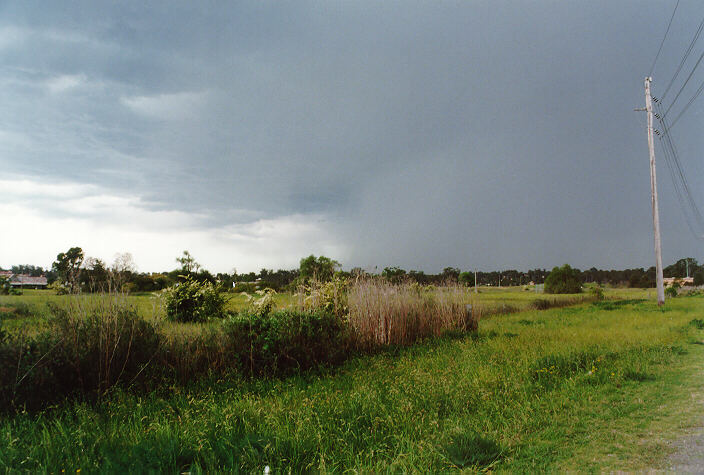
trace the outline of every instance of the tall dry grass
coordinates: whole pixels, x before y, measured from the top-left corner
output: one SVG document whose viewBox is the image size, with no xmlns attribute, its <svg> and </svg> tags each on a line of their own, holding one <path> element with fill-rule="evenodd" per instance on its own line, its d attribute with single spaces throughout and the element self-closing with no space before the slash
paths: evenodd
<svg viewBox="0 0 704 475">
<path fill-rule="evenodd" d="M 349 323 L 354 339 L 360 347 L 367 348 L 383 345 L 408 345 L 420 339 L 431 336 L 438 336 L 450 330 L 461 331 L 476 330 L 479 318 L 479 311 L 472 304 L 471 294 L 463 287 L 451 286 L 428 289 L 413 283 L 395 285 L 380 279 L 362 279 L 351 284 L 348 290 Z"/>
</svg>

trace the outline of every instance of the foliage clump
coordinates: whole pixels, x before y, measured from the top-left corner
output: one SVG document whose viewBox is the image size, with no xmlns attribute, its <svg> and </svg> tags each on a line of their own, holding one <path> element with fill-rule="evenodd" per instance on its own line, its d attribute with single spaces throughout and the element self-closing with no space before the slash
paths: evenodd
<svg viewBox="0 0 704 475">
<path fill-rule="evenodd" d="M 581 293 L 581 283 L 579 270 L 571 268 L 568 264 L 564 264 L 562 267 L 555 267 L 547 277 L 545 281 L 544 288 L 545 293 L 556 294 L 564 294 Z"/>
<path fill-rule="evenodd" d="M 343 321 L 335 315 L 322 311 L 309 311 L 281 310 L 265 313 L 247 312 L 232 316 L 225 320 L 223 328 L 225 343 L 231 350 L 229 357 L 235 357 L 235 364 L 243 373 L 251 375 L 282 374 L 308 369 L 323 364 L 331 364 L 338 363 L 347 357 L 347 335 Z"/>
<path fill-rule="evenodd" d="M 167 318 L 173 321 L 184 322 L 204 322 L 211 318 L 220 318 L 224 316 L 225 299 L 211 282 L 199 282 L 188 276 L 178 283 L 164 290 L 165 305 Z"/>
<path fill-rule="evenodd" d="M 82 304 L 67 308 L 52 307 L 53 317 L 50 321 L 48 329 L 36 335 L 2 333 L 0 337 L 0 409 L 40 408 L 66 397 L 79 396 L 91 399 L 100 398 L 116 385 L 154 384 L 154 373 L 161 343 L 161 338 L 155 326 L 142 318 L 131 308 L 111 302 L 104 301 L 89 307 Z"/>
<path fill-rule="evenodd" d="M 669 286 L 665 288 L 665 293 L 666 297 L 670 298 L 674 298 L 678 296 L 678 290 L 679 286 L 676 281 L 672 286 Z"/>
<path fill-rule="evenodd" d="M 340 268 L 340 263 L 323 255 L 318 257 L 311 255 L 300 260 L 300 278 L 305 284 L 311 280 L 316 280 L 322 282 L 330 281 L 333 277 L 336 269 Z"/>
<path fill-rule="evenodd" d="M 604 289 L 598 284 L 590 288 L 589 292 L 592 297 L 596 300 L 599 301 L 604 300 L 605 296 L 604 295 Z"/>
</svg>

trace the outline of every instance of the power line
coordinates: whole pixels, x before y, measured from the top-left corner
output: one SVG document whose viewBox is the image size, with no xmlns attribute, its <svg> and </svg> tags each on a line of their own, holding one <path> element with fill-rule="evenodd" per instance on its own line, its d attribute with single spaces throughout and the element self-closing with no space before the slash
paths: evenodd
<svg viewBox="0 0 704 475">
<path fill-rule="evenodd" d="M 655 58 L 652 64 L 650 72 L 648 76 L 652 76 L 656 62 L 659 56 L 670 28 L 678 6 L 680 0 L 677 0 L 677 2 L 674 9 L 670 19 L 666 30 Z"/>
<path fill-rule="evenodd" d="M 696 31 L 694 36 L 691 41 L 682 58 L 674 74 L 669 83 L 661 97 L 661 100 L 665 100 L 666 96 L 681 70 L 690 54 L 701 33 L 704 28 L 704 17 L 699 25 L 698 29 Z"/>
<path fill-rule="evenodd" d="M 679 158 L 678 153 L 670 132 L 670 127 L 665 116 L 662 112 L 662 106 L 660 102 L 656 100 L 656 107 L 658 111 L 656 115 L 661 125 L 663 130 L 660 136 L 660 140 L 679 203 L 688 225 L 693 235 L 699 239 L 704 239 L 704 234 L 696 230 L 704 230 L 704 219 L 696 203 L 692 194 Z"/>
<path fill-rule="evenodd" d="M 674 105 L 680 95 L 695 72 L 704 57 L 704 53 L 703 51 L 699 58 L 694 67 L 687 78 L 684 83 L 679 90 L 677 94 L 666 111 L 664 117 L 668 114 L 670 110 Z"/>
<path fill-rule="evenodd" d="M 671 130 L 677 122 L 701 93 L 704 88 L 704 81 L 702 83 L 683 109 L 671 123 L 669 129 Z"/>
</svg>

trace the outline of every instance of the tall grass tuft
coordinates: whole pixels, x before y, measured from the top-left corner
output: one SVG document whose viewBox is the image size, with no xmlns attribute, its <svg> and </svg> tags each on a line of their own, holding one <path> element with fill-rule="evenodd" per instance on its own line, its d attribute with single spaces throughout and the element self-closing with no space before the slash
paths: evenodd
<svg viewBox="0 0 704 475">
<path fill-rule="evenodd" d="M 145 372 L 154 358 L 158 357 L 161 339 L 156 327 L 151 323 L 139 317 L 136 311 L 117 298 L 102 298 L 90 300 L 75 299 L 65 308 L 54 307 L 49 329 L 33 336 L 25 334 L 3 335 L 0 341 L 0 406 L 8 408 L 20 405 L 29 408 L 41 407 L 71 395 L 80 395 L 90 399 L 99 398 L 116 385 L 128 386 L 139 382 L 152 385 L 153 372 Z"/>
<path fill-rule="evenodd" d="M 409 345 L 420 339 L 432 336 L 438 336 L 450 330 L 463 331 L 476 330 L 480 313 L 472 307 L 471 296 L 466 289 L 458 286 L 444 287 L 430 291 L 416 284 L 405 284 L 395 285 L 379 279 L 362 279 L 352 284 L 348 291 L 349 323 L 353 337 L 360 348 L 368 348 L 383 345 Z"/>
</svg>

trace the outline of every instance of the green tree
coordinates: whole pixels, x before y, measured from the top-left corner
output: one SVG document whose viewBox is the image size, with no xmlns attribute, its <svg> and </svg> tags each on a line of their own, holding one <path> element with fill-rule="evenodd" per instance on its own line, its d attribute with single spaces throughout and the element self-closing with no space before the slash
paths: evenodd
<svg viewBox="0 0 704 475">
<path fill-rule="evenodd" d="M 457 282 L 458 278 L 460 274 L 460 270 L 456 268 L 450 267 L 445 267 L 441 273 L 442 279 L 446 281 Z"/>
<path fill-rule="evenodd" d="M 317 280 L 321 282 L 326 282 L 332 280 L 335 270 L 340 267 L 340 263 L 335 260 L 322 256 L 316 258 L 313 254 L 300 260 L 300 277 L 306 282 L 310 280 Z"/>
<path fill-rule="evenodd" d="M 695 286 L 699 286 L 704 285 L 704 269 L 699 269 L 693 276 L 694 280 L 694 284 Z"/>
<path fill-rule="evenodd" d="M 474 286 L 474 274 L 473 272 L 465 271 L 466 272 L 461 272 L 458 277 L 458 282 L 464 285 L 470 286 Z"/>
<path fill-rule="evenodd" d="M 580 273 L 578 269 L 571 268 L 568 264 L 565 264 L 561 267 L 555 267 L 547 277 L 545 280 L 545 284 L 544 289 L 545 293 L 558 294 L 581 293 L 581 288 Z"/>
<path fill-rule="evenodd" d="M 399 283 L 404 280 L 406 274 L 405 270 L 396 266 L 391 267 L 385 267 L 382 272 L 381 276 L 394 283 Z"/>
<path fill-rule="evenodd" d="M 184 250 L 181 257 L 176 258 L 176 260 L 181 266 L 181 271 L 186 274 L 196 273 L 201 267 L 201 265 L 195 261 L 194 257 L 188 252 L 190 251 Z"/>
<path fill-rule="evenodd" d="M 63 284 L 69 287 L 71 293 L 77 293 L 79 289 L 79 280 L 81 268 L 84 258 L 83 250 L 79 247 L 72 247 L 67 252 L 58 254 L 56 260 L 52 265 L 52 270 L 56 272 Z"/>
</svg>

